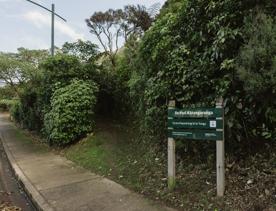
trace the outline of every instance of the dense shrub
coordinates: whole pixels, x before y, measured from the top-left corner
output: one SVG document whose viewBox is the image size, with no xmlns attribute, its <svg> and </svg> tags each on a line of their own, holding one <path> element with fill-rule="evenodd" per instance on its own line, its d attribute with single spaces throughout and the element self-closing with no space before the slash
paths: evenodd
<svg viewBox="0 0 276 211">
<path fill-rule="evenodd" d="M 22 110 L 22 106 L 19 100 L 15 101 L 14 101 L 13 105 L 11 107 L 10 111 L 12 119 L 16 122 L 20 124 L 21 123 L 23 118 L 22 115 L 23 114 Z"/>
<path fill-rule="evenodd" d="M 12 87 L 8 85 L 3 86 L 5 87 L 0 87 L 0 99 L 12 99 L 16 97 L 17 97 L 15 92 L 13 88 L 14 87 Z"/>
<path fill-rule="evenodd" d="M 125 117 L 128 112 L 130 103 L 129 92 L 127 84 L 129 77 L 128 75 L 130 72 L 129 68 L 130 64 L 126 61 L 125 52 L 126 47 L 117 54 L 116 61 L 116 67 L 113 67 L 108 59 L 103 56 L 101 59 L 101 65 L 99 70 L 93 74 L 93 79 L 99 86 L 98 100 L 97 102 L 96 109 L 97 115 L 117 119 L 123 116 Z"/>
<path fill-rule="evenodd" d="M 49 58 L 44 61 L 40 65 L 40 71 L 37 71 L 37 75 L 30 80 L 23 85 L 25 86 L 21 89 L 20 96 L 21 118 L 22 119 L 18 120 L 22 127 L 39 132 L 43 129 L 43 122 L 44 116 L 50 109 L 50 100 L 55 90 L 69 84 L 71 80 L 76 79 L 80 79 L 89 80 L 96 75 L 91 73 L 96 70 L 96 66 L 92 62 L 85 65 L 81 64 L 77 57 L 73 56 L 65 55 L 57 55 L 57 56 Z"/>
<path fill-rule="evenodd" d="M 0 111 L 9 111 L 15 102 L 16 100 L 7 99 L 3 99 L 1 100 L 0 101 Z"/>
<path fill-rule="evenodd" d="M 143 37 L 140 47 L 137 67 L 130 82 L 131 88 L 134 97 L 133 101 L 137 102 L 137 108 L 142 118 L 142 124 L 147 133 L 156 137 L 160 140 L 164 140 L 166 128 L 166 116 L 167 102 L 171 99 L 176 100 L 179 107 L 186 105 L 204 104 L 210 106 L 214 106 L 216 98 L 222 96 L 225 100 L 226 123 L 228 130 L 228 134 L 231 139 L 240 140 L 254 135 L 252 130 L 256 125 L 248 116 L 241 107 L 244 98 L 250 98 L 251 94 L 244 87 L 243 79 L 240 78 L 241 74 L 237 70 L 235 63 L 239 55 L 243 55 L 240 51 L 241 46 L 246 45 L 250 39 L 245 33 L 248 29 L 244 27 L 247 17 L 254 14 L 262 9 L 269 14 L 274 11 L 272 1 L 246 1 L 242 0 L 236 1 L 228 0 L 220 1 L 198 0 L 182 1 L 182 8 L 176 13 L 163 14 Z M 265 123 L 262 116 L 266 114 L 262 112 L 255 117 L 261 120 L 260 125 Z M 252 102 L 248 102 L 247 108 L 253 113 L 257 108 L 251 108 Z M 265 79 L 269 86 L 273 86 L 273 81 Z M 258 109 L 264 110 L 265 104 L 259 104 Z M 275 102 L 272 91 L 269 98 Z M 274 103 L 269 103 L 271 108 Z M 269 53 L 265 56 L 269 58 Z"/>
<path fill-rule="evenodd" d="M 23 128 L 38 132 L 42 129 L 41 108 L 36 100 L 30 101 L 34 98 L 36 98 L 36 93 L 25 93 L 24 96 L 17 100 L 12 103 L 11 109 L 9 109 L 10 112 L 13 119 Z M 29 103 L 32 102 L 32 104 Z"/>
<path fill-rule="evenodd" d="M 45 133 L 50 143 L 61 146 L 71 143 L 91 132 L 94 125 L 94 121 L 93 117 L 94 113 L 94 107 L 96 103 L 96 94 L 98 90 L 97 86 L 93 83 L 88 83 L 84 81 L 80 80 L 73 80 L 70 84 L 64 87 L 57 89 L 54 93 L 51 99 L 51 110 L 45 115 L 44 120 Z"/>
<path fill-rule="evenodd" d="M 38 83 L 33 80 L 31 80 L 27 82 L 21 87 L 20 91 L 20 95 L 19 97 L 15 102 L 16 105 L 11 107 L 11 114 L 14 120 L 22 126 L 23 128 L 38 132 L 42 129 L 42 124 L 43 118 L 42 120 L 43 112 L 43 105 L 41 95 L 41 87 L 39 87 Z"/>
<path fill-rule="evenodd" d="M 22 127 L 30 130 L 39 132 L 42 128 L 43 124 L 43 117 L 42 119 L 44 106 L 41 97 L 41 88 L 37 86 L 37 84 L 28 82 L 30 83 L 25 85 L 24 89 L 23 89 L 20 97 L 20 101 L 22 114 L 22 118 L 21 123 Z"/>
<path fill-rule="evenodd" d="M 96 69 L 96 65 L 92 62 L 85 65 L 81 63 L 79 59 L 75 56 L 60 54 L 54 57 L 51 57 L 44 61 L 40 66 L 42 70 L 42 76 L 40 81 L 42 89 L 42 95 L 43 101 L 46 106 L 50 104 L 50 100 L 53 93 L 56 88 L 56 84 L 59 83 L 59 87 L 65 86 L 69 84 L 71 80 L 75 79 L 84 80 L 90 80 L 94 77 L 94 73 Z"/>
<path fill-rule="evenodd" d="M 276 139 L 276 93 L 276 19 L 268 16 L 261 12 L 259 12 L 249 17 L 244 28 L 244 36 L 248 37 L 247 43 L 242 47 L 236 62 L 236 68 L 237 68 L 240 80 L 243 82 L 246 96 L 241 103 L 244 114 L 247 118 L 246 120 L 251 123 L 248 128 L 250 133 L 254 132 L 254 135 L 262 136 L 267 139 Z"/>
</svg>

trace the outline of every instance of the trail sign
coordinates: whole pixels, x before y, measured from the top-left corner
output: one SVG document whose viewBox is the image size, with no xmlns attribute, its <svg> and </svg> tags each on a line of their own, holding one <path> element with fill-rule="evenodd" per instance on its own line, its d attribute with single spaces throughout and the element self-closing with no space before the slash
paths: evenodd
<svg viewBox="0 0 276 211">
<path fill-rule="evenodd" d="M 219 100 L 215 108 L 187 108 L 179 109 L 175 108 L 175 102 L 171 100 L 168 109 L 168 186 L 170 190 L 174 189 L 175 185 L 175 139 L 198 140 L 212 140 L 216 141 L 217 167 L 217 196 L 224 196 L 225 185 L 224 146 L 224 112 L 222 104 L 222 100 Z"/>
<path fill-rule="evenodd" d="M 223 134 L 223 108 L 188 108 L 182 109 L 168 108 L 168 133 L 169 137 L 174 138 L 181 138 L 199 140 L 222 140 Z"/>
<path fill-rule="evenodd" d="M 221 108 L 187 108 L 181 109 L 169 108 L 168 113 L 168 117 L 171 118 L 210 118 L 222 117 L 223 111 Z"/>
<path fill-rule="evenodd" d="M 169 137 L 176 138 L 181 138 L 199 140 L 212 140 L 216 141 L 217 140 L 221 140 L 223 136 L 223 134 L 221 131 L 217 131 L 197 130 L 198 131 L 192 130 L 172 130 L 170 131 L 169 132 Z"/>
<path fill-rule="evenodd" d="M 170 119 L 169 117 L 168 122 L 168 128 L 169 130 L 176 129 L 186 128 L 193 129 L 223 129 L 223 124 L 221 119 L 172 119 L 174 118 Z"/>
</svg>

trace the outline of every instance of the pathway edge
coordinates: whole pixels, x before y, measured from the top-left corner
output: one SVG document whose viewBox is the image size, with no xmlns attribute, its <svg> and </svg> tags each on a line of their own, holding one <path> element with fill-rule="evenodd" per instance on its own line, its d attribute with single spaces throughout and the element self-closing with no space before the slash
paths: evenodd
<svg viewBox="0 0 276 211">
<path fill-rule="evenodd" d="M 3 147 L 8 159 L 7 159 L 13 171 L 16 178 L 22 185 L 22 187 L 26 193 L 29 197 L 36 209 L 40 211 L 54 211 L 54 209 L 41 194 L 33 185 L 30 181 L 25 175 L 18 165 L 6 142 L 5 138 L 4 138 L 2 133 L 1 132 L 0 136 Z"/>
</svg>

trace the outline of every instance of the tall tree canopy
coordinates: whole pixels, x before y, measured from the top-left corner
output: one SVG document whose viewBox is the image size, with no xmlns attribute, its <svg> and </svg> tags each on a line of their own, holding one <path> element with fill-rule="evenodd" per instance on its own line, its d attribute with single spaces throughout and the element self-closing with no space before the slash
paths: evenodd
<svg viewBox="0 0 276 211">
<path fill-rule="evenodd" d="M 85 41 L 79 40 L 78 41 L 71 43 L 67 42 L 63 45 L 61 49 L 62 53 L 76 56 L 77 57 L 82 61 L 84 62 L 88 62 L 94 60 L 98 54 L 98 46 L 89 41 Z"/>
<path fill-rule="evenodd" d="M 116 59 L 115 59 L 120 47 L 120 42 L 125 42 L 131 35 L 135 34 L 140 36 L 150 27 L 154 19 L 149 12 L 145 6 L 139 5 L 136 6 L 132 5 L 128 5 L 123 9 L 119 9 L 115 10 L 111 9 L 105 12 L 96 12 L 88 19 L 86 19 L 87 26 L 89 27 L 91 33 L 96 36 L 101 45 L 111 62 L 113 67 L 117 66 L 116 65 Z"/>
</svg>

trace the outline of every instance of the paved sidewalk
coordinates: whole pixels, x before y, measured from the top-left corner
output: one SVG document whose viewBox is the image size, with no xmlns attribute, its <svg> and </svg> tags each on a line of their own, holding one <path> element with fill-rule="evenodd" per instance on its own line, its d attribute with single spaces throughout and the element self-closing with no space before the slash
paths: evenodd
<svg viewBox="0 0 276 211">
<path fill-rule="evenodd" d="M 55 154 L 38 145 L 32 144 L 26 140 L 19 140 L 16 129 L 5 114 L 0 114 L 0 136 L 6 152 L 17 177 L 24 185 L 26 190 L 33 199 L 37 207 L 41 210 L 61 210 L 72 211 L 76 210 L 81 211 L 85 210 L 102 211 L 173 211 L 173 209 L 164 207 L 144 198 L 141 196 L 132 192 L 118 184 L 112 181 L 94 174 L 77 166 L 63 157 Z"/>
</svg>

